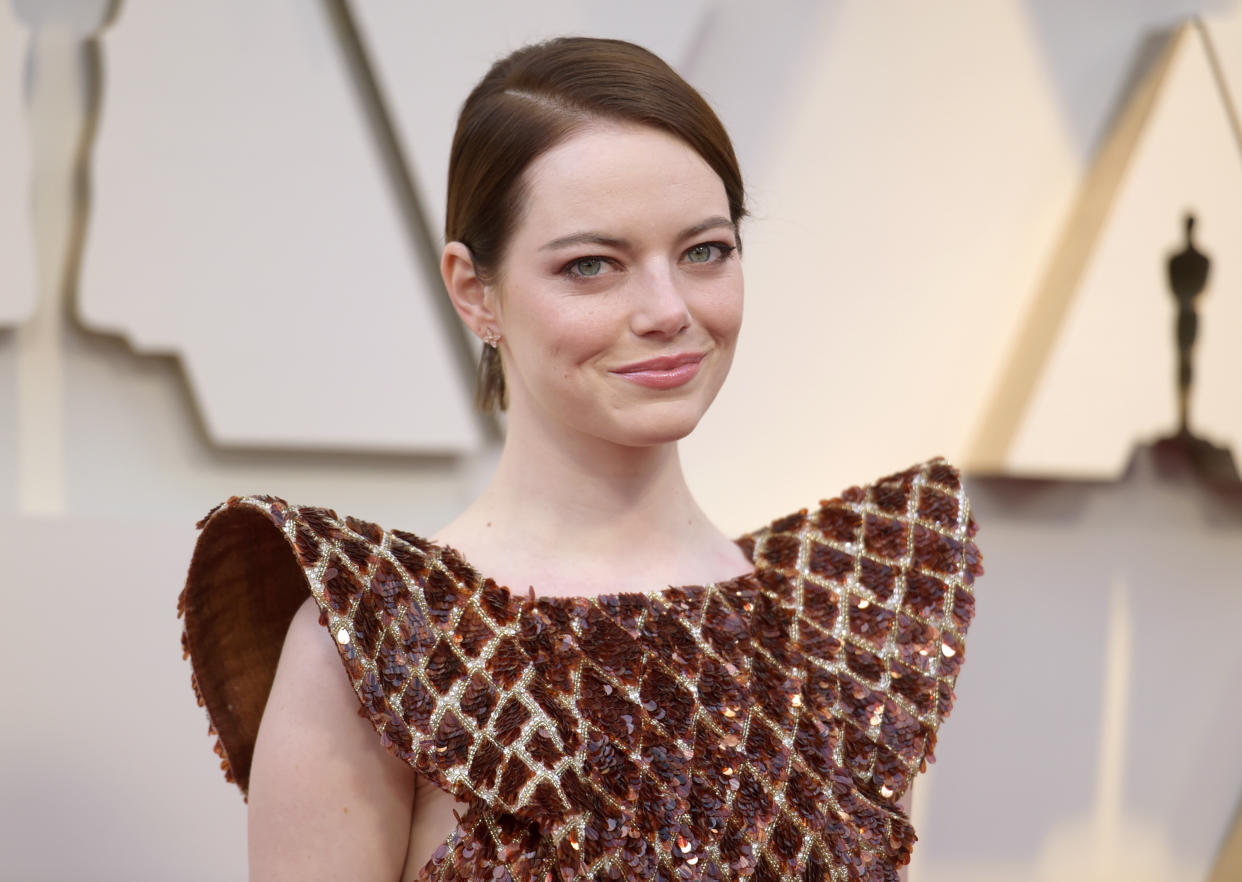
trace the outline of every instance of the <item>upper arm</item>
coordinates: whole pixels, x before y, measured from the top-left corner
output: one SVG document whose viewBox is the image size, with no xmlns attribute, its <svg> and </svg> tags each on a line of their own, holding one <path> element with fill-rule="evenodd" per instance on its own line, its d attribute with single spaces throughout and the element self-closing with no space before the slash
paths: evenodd
<svg viewBox="0 0 1242 882">
<path fill-rule="evenodd" d="M 255 882 L 329 879 L 398 880 L 404 863 L 412 819 L 415 771 L 385 749 L 371 723 L 358 714 L 359 703 L 329 635 L 317 621 L 318 609 L 309 597 L 290 625 L 256 741 L 250 777 L 248 809 L 250 877 Z"/>
</svg>

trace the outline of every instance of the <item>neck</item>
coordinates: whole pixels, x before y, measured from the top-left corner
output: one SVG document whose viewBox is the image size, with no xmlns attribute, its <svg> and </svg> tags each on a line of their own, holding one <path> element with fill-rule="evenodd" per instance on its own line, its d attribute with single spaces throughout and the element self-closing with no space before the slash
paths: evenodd
<svg viewBox="0 0 1242 882">
<path fill-rule="evenodd" d="M 692 497 L 683 474 L 676 442 L 629 448 L 527 415 L 522 409 L 510 414 L 504 449 L 493 480 L 472 508 L 488 521 L 504 525 L 505 543 L 528 549 L 554 549 L 562 558 L 568 547 L 594 559 L 612 559 L 639 545 L 650 548 L 653 541 L 675 547 L 681 542 L 699 539 L 713 529 Z"/>
<path fill-rule="evenodd" d="M 686 486 L 675 441 L 632 448 L 578 432 L 518 407 L 511 410 L 501 459 L 490 485 L 469 508 L 432 538 L 456 547 L 478 570 L 517 591 L 532 585 L 540 593 L 580 596 L 724 581 L 752 569 L 742 550 L 707 519 Z"/>
</svg>

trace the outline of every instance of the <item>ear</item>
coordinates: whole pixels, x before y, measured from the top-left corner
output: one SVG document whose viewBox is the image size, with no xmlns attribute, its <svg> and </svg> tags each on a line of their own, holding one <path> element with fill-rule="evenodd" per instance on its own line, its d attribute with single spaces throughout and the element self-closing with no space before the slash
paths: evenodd
<svg viewBox="0 0 1242 882">
<path fill-rule="evenodd" d="M 476 271 L 471 252 L 463 243 L 455 241 L 447 243 L 442 253 L 440 270 L 446 289 L 457 313 L 476 335 L 482 338 L 488 329 L 494 329 L 499 333 L 503 333 L 498 321 L 498 317 L 493 309 L 494 293 L 492 287 L 484 283 Z"/>
</svg>

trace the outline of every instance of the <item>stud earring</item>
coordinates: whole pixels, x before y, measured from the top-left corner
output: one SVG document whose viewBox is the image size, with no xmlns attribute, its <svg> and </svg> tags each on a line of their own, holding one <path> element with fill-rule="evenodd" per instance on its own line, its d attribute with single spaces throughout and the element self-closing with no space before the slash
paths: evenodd
<svg viewBox="0 0 1242 882">
<path fill-rule="evenodd" d="M 486 345 L 487 345 L 495 349 L 501 338 L 501 335 L 497 333 L 495 329 L 490 327 L 484 332 L 483 339 Z"/>
</svg>

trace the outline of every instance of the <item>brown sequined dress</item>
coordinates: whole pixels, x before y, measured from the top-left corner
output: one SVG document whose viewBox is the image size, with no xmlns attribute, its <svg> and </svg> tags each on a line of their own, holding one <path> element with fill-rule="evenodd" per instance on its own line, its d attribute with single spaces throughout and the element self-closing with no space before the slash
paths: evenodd
<svg viewBox="0 0 1242 882">
<path fill-rule="evenodd" d="M 518 596 L 475 571 L 458 553 L 413 534 L 268 496 L 233 497 L 204 518 L 181 603 L 196 689 L 209 714 L 225 774 L 246 792 L 255 737 L 289 622 L 309 591 L 360 701 L 385 746 L 469 807 L 419 879 L 566 882 L 617 880 L 895 880 L 916 836 L 897 802 L 932 752 L 940 722 L 951 710 L 980 568 L 973 521 L 957 470 L 935 459 L 777 520 L 738 539 L 756 572 L 717 584 L 579 598 Z"/>
</svg>

